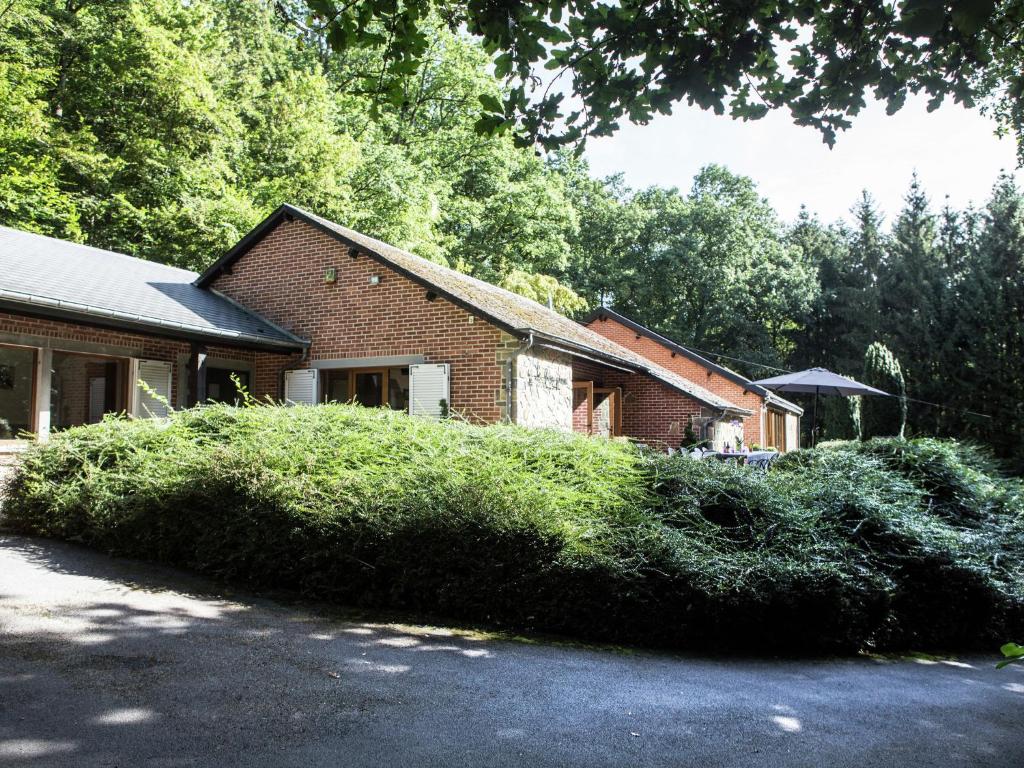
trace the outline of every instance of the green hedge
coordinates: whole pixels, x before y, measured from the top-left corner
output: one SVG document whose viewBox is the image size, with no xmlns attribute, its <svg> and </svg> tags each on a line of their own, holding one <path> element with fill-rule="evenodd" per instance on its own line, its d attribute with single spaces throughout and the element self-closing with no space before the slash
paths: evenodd
<svg viewBox="0 0 1024 768">
<path fill-rule="evenodd" d="M 553 631 L 591 639 L 693 648 L 799 651 L 990 646 L 1024 628 L 1021 482 L 1001 477 L 982 451 L 948 442 L 884 440 L 845 444 L 787 455 L 771 473 L 644 453 L 626 444 L 538 430 L 433 423 L 384 410 L 332 405 L 294 408 L 213 406 L 176 413 L 168 422 L 119 420 L 68 430 L 29 452 L 11 480 L 4 512 L 10 529 L 75 540 L 112 552 L 176 564 L 255 587 L 284 587 L 351 605 L 390 608 L 514 629 Z"/>
</svg>

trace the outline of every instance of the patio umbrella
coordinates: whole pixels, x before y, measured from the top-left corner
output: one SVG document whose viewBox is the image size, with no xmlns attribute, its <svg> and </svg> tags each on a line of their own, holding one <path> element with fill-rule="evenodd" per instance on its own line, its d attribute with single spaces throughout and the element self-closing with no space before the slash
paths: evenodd
<svg viewBox="0 0 1024 768">
<path fill-rule="evenodd" d="M 867 395 L 890 396 L 890 394 L 819 367 L 764 379 L 753 383 L 774 391 L 794 393 L 813 393 L 815 397 L 812 415 L 812 447 L 815 441 L 817 403 L 819 395 L 836 396 L 860 396 Z"/>
</svg>

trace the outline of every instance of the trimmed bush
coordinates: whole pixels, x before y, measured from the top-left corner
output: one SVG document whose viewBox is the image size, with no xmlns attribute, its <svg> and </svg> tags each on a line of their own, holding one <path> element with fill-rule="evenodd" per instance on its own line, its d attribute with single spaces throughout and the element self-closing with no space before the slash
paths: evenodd
<svg viewBox="0 0 1024 768">
<path fill-rule="evenodd" d="M 16 530 L 75 540 L 109 551 L 179 565 L 256 587 L 282 587 L 351 605 L 397 609 L 521 630 L 553 631 L 585 638 L 677 647 L 796 652 L 914 647 L 939 649 L 989 645 L 1024 628 L 1021 563 L 1024 544 L 1020 482 L 999 476 L 989 459 L 975 449 L 941 441 L 875 440 L 789 454 L 769 474 L 734 466 L 645 453 L 626 443 L 540 430 L 431 422 L 392 412 L 345 405 L 235 408 L 219 405 L 175 413 L 167 422 L 115 420 L 69 430 L 28 452 L 9 484 L 5 524 Z"/>
<path fill-rule="evenodd" d="M 888 348 L 880 342 L 874 342 L 867 349 L 865 355 L 863 378 L 864 383 L 888 393 L 892 397 L 870 396 L 861 398 L 860 409 L 860 434 L 865 439 L 878 436 L 904 436 L 907 417 L 906 384 L 900 363 Z"/>
</svg>

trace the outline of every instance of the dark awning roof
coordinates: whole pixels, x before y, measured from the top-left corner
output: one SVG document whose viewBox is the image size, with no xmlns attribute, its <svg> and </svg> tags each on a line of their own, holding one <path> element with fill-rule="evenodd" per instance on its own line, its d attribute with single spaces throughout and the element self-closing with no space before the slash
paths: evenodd
<svg viewBox="0 0 1024 768">
<path fill-rule="evenodd" d="M 195 286 L 196 273 L 110 251 L 0 226 L 0 306 L 11 311 L 107 327 L 124 328 L 162 336 L 278 350 L 301 350 L 305 342 L 216 292 Z"/>
</svg>

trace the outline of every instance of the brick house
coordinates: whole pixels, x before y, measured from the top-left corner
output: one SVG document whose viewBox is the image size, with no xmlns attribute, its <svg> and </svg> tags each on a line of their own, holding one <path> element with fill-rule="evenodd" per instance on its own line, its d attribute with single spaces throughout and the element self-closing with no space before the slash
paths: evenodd
<svg viewBox="0 0 1024 768">
<path fill-rule="evenodd" d="M 753 416 L 742 420 L 742 436 L 745 444 L 771 446 L 784 452 L 799 449 L 801 408 L 736 372 L 715 363 L 695 352 L 608 308 L 598 308 L 583 322 L 591 329 L 644 357 L 689 380 L 701 383 L 704 387 L 727 400 L 752 411 Z"/>
<path fill-rule="evenodd" d="M 754 416 L 757 403 L 732 399 L 666 365 L 531 300 L 362 235 L 293 206 L 281 206 L 201 275 L 111 252 L 0 227 L 0 444 L 28 431 L 44 439 L 51 430 L 99 420 L 106 411 L 162 416 L 168 407 L 235 398 L 234 376 L 256 397 L 299 403 L 342 401 L 395 408 L 426 417 L 457 416 L 480 424 L 503 422 L 631 438 L 657 447 L 679 445 L 688 427 L 740 422 Z"/>
</svg>

